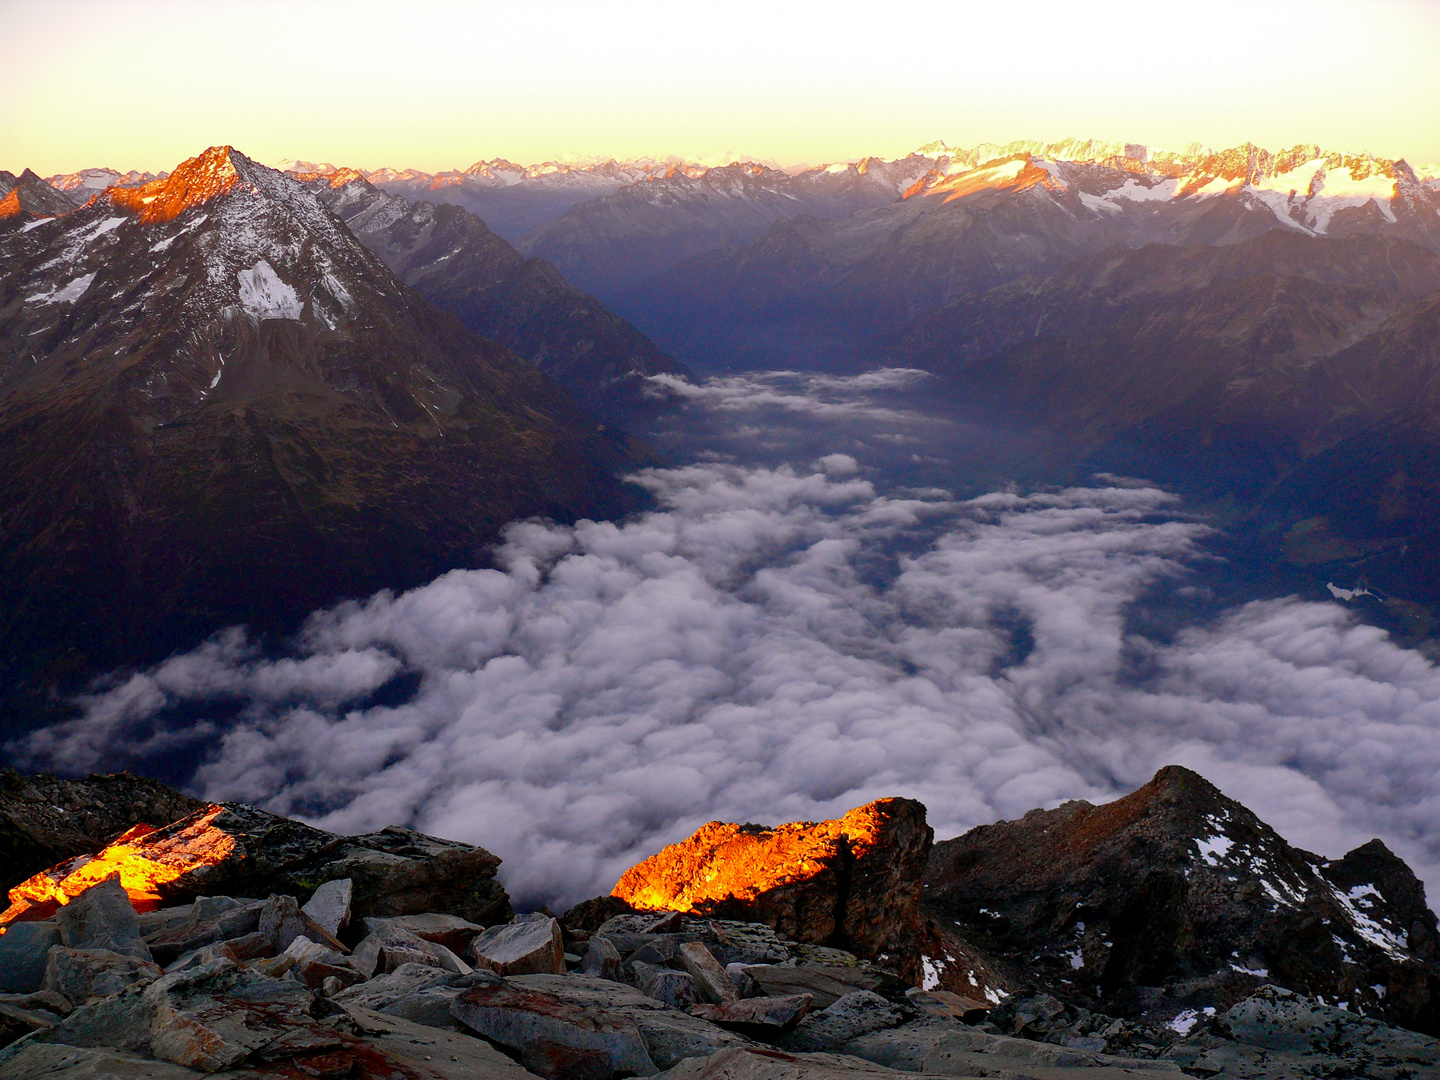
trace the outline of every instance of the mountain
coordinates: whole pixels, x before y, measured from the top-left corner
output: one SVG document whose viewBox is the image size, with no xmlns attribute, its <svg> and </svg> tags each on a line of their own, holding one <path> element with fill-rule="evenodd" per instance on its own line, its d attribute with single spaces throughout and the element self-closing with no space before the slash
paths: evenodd
<svg viewBox="0 0 1440 1080">
<path fill-rule="evenodd" d="M 873 358 L 888 338 L 940 306 L 1028 275 L 1047 275 L 1084 256 L 1118 245 L 1214 246 L 1237 243 L 1277 229 L 1305 236 L 1385 235 L 1440 250 L 1440 187 L 1405 164 L 1302 147 L 1277 155 L 1249 146 L 1228 151 L 1146 160 L 1144 148 L 1131 148 L 1138 156 L 1069 160 L 1023 152 L 974 165 L 970 156 L 923 158 L 935 165 L 897 200 L 835 221 L 783 221 L 743 248 L 702 255 L 626 290 L 616 308 L 683 360 L 716 362 L 728 355 L 756 352 L 753 363 L 781 363 L 787 351 L 814 366 L 838 354 Z"/>
<path fill-rule="evenodd" d="M 53 187 L 26 168 L 18 178 L 6 173 L 14 181 L 0 185 L 5 187 L 4 197 L 0 199 L 0 220 L 16 218 L 37 218 L 63 214 L 78 207 L 79 202 L 69 195 Z"/>
<path fill-rule="evenodd" d="M 7 664 L 56 679 L 148 658 L 235 622 L 280 632 L 324 602 L 424 581 L 452 566 L 475 564 L 506 522 L 537 514 L 565 520 L 612 515 L 634 505 L 612 471 L 631 460 L 624 445 L 599 431 L 550 380 L 502 347 L 485 341 L 408 288 L 303 186 L 227 147 L 215 147 L 139 188 L 111 188 L 78 211 L 32 226 L 0 225 L 0 581 L 4 584 L 0 635 Z"/>
<path fill-rule="evenodd" d="M 74 193 L 81 201 L 110 187 L 130 187 L 149 182 L 157 178 L 157 174 L 132 170 L 125 173 L 109 168 L 90 168 L 67 174 L 58 174 L 47 178 L 47 183 L 60 190 Z"/>
<path fill-rule="evenodd" d="M 678 169 L 694 168 L 678 162 L 637 161 L 619 162 L 613 160 L 581 163 L 548 162 L 524 166 L 499 158 L 475 163 L 468 168 L 431 174 L 413 170 L 380 169 L 365 173 L 365 178 L 382 190 L 416 202 L 427 201 L 438 205 L 455 204 L 483 219 L 499 235 L 512 243 L 560 218 L 571 206 L 609 195 L 623 187 Z"/>
<path fill-rule="evenodd" d="M 686 370 L 597 300 L 570 285 L 555 267 L 541 259 L 524 257 L 473 214 L 455 204 L 410 203 L 399 196 L 385 194 L 354 172 L 339 171 L 308 179 L 308 186 L 401 280 L 480 335 L 501 342 L 557 382 L 584 407 L 613 422 L 622 424 L 655 406 L 654 392 L 644 377 L 662 373 L 686 376 Z"/>
<path fill-rule="evenodd" d="M 522 252 L 548 259 L 576 284 L 610 302 L 627 287 L 700 253 L 745 244 L 764 233 L 772 224 L 805 215 L 823 219 L 844 218 L 861 209 L 890 203 L 930 165 L 923 158 L 895 164 L 866 160 L 857 164 L 819 168 L 794 176 L 754 163 L 736 163 L 695 173 L 677 169 L 571 208 L 558 220 L 526 237 L 518 246 Z"/>
<path fill-rule="evenodd" d="M 933 921 L 969 944 L 1023 970 L 1033 984 L 1063 999 L 1121 1015 L 1168 1016 L 1227 1008 L 1266 982 L 1345 1004 L 1352 1011 L 1429 1033 L 1440 1031 L 1440 939 L 1420 881 L 1379 839 L 1334 860 L 1294 848 L 1251 812 L 1191 771 L 1172 765 L 1131 795 L 1101 806 L 1076 801 L 977 829 L 933 846 L 921 900 Z M 946 982 L 965 986 L 957 971 Z"/>
</svg>

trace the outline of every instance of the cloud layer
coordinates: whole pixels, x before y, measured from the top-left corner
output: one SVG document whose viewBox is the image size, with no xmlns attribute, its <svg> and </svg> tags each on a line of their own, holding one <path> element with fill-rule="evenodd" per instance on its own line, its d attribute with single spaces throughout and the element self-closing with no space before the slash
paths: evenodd
<svg viewBox="0 0 1440 1080">
<path fill-rule="evenodd" d="M 626 867 L 711 819 L 776 822 L 827 817 L 876 797 L 904 794 L 924 801 L 939 837 L 1066 798 L 1108 799 L 1134 787 L 1170 761 L 1194 766 L 1301 845 L 1332 855 L 1378 834 L 1440 884 L 1440 672 L 1334 605 L 1279 601 L 1248 603 L 1160 642 L 1136 634 L 1126 613 L 1186 591 L 1207 530 L 1157 488 L 1118 481 L 1044 494 L 997 493 L 959 503 L 938 492 L 881 494 L 855 459 L 831 453 L 807 469 L 701 465 L 642 474 L 660 508 L 625 524 L 513 525 L 495 570 L 454 571 L 421 588 L 315 614 L 289 657 L 264 657 L 236 630 L 87 700 L 83 717 L 12 748 L 27 761 L 79 770 L 214 744 L 193 785 L 211 798 L 243 799 L 344 832 L 398 823 L 482 844 L 506 859 L 501 875 L 519 902 L 561 905 L 608 890 Z M 398 705 L 388 698 L 399 676 L 418 684 Z M 207 701 L 229 719 L 194 726 Z"/>
</svg>

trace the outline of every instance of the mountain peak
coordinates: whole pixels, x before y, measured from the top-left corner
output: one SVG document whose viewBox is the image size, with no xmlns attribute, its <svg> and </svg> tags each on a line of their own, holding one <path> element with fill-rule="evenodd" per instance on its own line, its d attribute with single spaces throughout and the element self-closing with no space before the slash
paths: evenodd
<svg viewBox="0 0 1440 1080">
<path fill-rule="evenodd" d="M 107 197 L 118 206 L 137 212 L 141 222 L 147 224 L 172 220 L 186 210 L 202 204 L 243 184 L 255 185 L 261 181 L 261 174 L 272 172 L 228 145 L 210 147 L 199 155 L 183 162 L 167 177 L 150 182 L 138 188 L 107 188 Z"/>
</svg>

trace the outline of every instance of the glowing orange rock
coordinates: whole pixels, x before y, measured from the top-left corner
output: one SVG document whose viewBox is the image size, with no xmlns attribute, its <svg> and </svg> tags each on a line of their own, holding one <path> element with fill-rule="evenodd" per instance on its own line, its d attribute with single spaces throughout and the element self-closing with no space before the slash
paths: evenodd
<svg viewBox="0 0 1440 1080">
<path fill-rule="evenodd" d="M 234 851 L 234 837 L 214 827 L 214 820 L 225 808 L 214 803 L 182 828 L 159 842 L 138 843 L 157 831 L 149 825 L 136 825 L 96 854 L 78 856 L 29 878 L 9 891 L 10 907 L 0 915 L 0 926 L 19 920 L 46 916 L 86 889 L 117 873 L 135 908 L 142 911 L 158 907 L 163 897 L 163 886 L 199 868 L 220 863 Z"/>
<path fill-rule="evenodd" d="M 924 805 L 908 799 L 883 799 L 850 811 L 837 821 L 791 823 L 774 828 L 711 822 L 681 843 L 666 848 L 623 874 L 611 894 L 641 910 L 675 910 L 764 922 L 799 941 L 844 945 L 863 955 L 878 956 L 912 936 L 919 924 L 919 892 L 933 833 L 926 823 Z"/>
</svg>

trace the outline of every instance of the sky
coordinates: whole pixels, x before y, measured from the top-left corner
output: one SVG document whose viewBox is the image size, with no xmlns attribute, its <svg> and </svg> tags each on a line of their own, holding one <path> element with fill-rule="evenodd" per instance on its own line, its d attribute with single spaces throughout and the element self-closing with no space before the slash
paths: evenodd
<svg viewBox="0 0 1440 1080">
<path fill-rule="evenodd" d="M 1147 1 L 910 4 L 896 6 L 747 0 L 487 0 L 217 2 L 134 0 L 121 5 L 80 0 L 0 0 L 5 28 L 0 47 L 8 101 L 0 117 L 0 168 L 50 174 L 92 166 L 160 171 L 214 144 L 230 144 L 262 162 L 292 158 L 360 167 L 460 168 L 493 156 L 529 163 L 571 156 L 740 156 L 795 166 L 874 155 L 899 156 L 937 137 L 953 145 L 1077 136 L 1177 148 L 1196 142 L 1220 148 L 1249 141 L 1275 149 L 1303 142 L 1426 163 L 1440 159 L 1440 5 L 1430 0 L 1212 0 L 1202 5 Z"/>
</svg>

